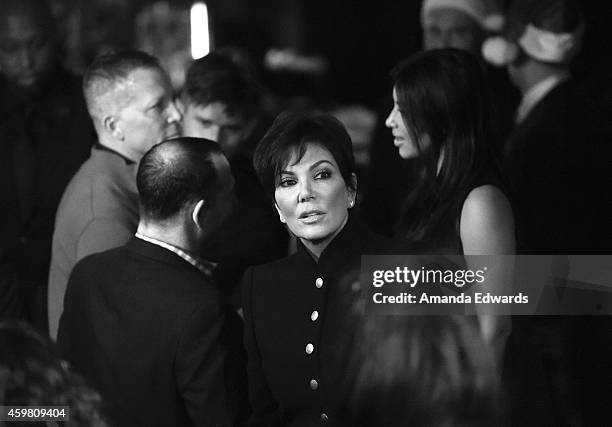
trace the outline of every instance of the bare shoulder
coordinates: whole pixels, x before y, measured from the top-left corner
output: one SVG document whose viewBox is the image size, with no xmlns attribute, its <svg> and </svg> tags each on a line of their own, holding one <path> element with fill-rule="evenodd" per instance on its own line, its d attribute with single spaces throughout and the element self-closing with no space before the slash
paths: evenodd
<svg viewBox="0 0 612 427">
<path fill-rule="evenodd" d="M 484 185 L 475 188 L 469 193 L 462 207 L 460 226 L 460 234 L 465 253 L 512 253 L 514 249 L 514 222 L 511 205 L 503 192 L 497 187 L 493 185 Z"/>
<path fill-rule="evenodd" d="M 512 218 L 512 210 L 509 202 L 506 196 L 497 186 L 491 185 L 484 185 L 475 188 L 469 193 L 464 202 L 462 209 L 462 221 L 465 216 L 469 217 L 475 217 L 475 219 L 486 219 L 490 216 L 496 217 L 500 215 L 504 216 L 509 214 Z"/>
</svg>

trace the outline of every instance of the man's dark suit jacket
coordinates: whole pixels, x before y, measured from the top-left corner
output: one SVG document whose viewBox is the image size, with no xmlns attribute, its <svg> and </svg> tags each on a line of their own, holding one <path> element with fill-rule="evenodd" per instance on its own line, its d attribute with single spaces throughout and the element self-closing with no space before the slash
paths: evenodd
<svg viewBox="0 0 612 427">
<path fill-rule="evenodd" d="M 202 272 L 172 252 L 156 245 L 135 238 L 124 246 L 87 257 L 77 264 L 69 280 L 57 341 L 64 355 L 101 393 L 112 422 L 120 426 L 228 426 L 242 424 L 246 398 L 240 337 L 240 320 L 227 314 L 218 291 Z"/>
<path fill-rule="evenodd" d="M 553 88 L 544 98 L 539 101 L 513 132 L 506 146 L 506 163 L 515 193 L 513 199 L 519 252 L 534 254 L 567 254 L 608 253 L 612 245 L 612 236 L 610 232 L 610 181 L 612 166 L 609 120 L 605 120 L 601 109 L 584 96 L 573 80 L 567 80 Z M 536 337 L 536 343 L 549 342 L 562 342 L 563 353 L 556 356 L 569 366 L 565 379 L 577 399 L 582 400 L 585 425 L 592 425 L 588 417 L 597 418 L 596 412 L 607 406 L 601 400 L 609 399 L 612 374 L 610 339 L 612 325 L 604 316 L 580 317 L 540 317 L 536 320 L 546 326 L 537 328 L 546 340 Z M 529 388 L 520 391 L 520 398 L 532 405 L 531 396 L 524 391 L 534 392 L 535 373 L 524 361 L 515 363 L 515 372 L 508 377 L 526 383 Z M 522 357 L 533 348 L 524 342 L 516 341 L 517 356 Z M 512 414 L 519 416 L 530 415 L 522 404 Z M 519 329 L 516 323 L 520 320 L 525 328 L 529 319 L 515 319 L 514 332 Z M 532 417 L 530 422 L 543 425 Z"/>
<path fill-rule="evenodd" d="M 574 83 L 570 80 L 559 84 L 537 103 L 529 114 L 513 131 L 505 149 L 507 170 L 511 178 L 514 191 L 513 199 L 519 249 L 522 253 L 539 253 L 544 254 L 559 253 L 570 254 L 601 251 L 603 246 L 610 243 L 609 218 L 603 213 L 610 210 L 610 191 L 604 184 L 606 176 L 610 176 L 611 160 L 608 130 L 601 112 L 582 95 Z"/>
</svg>

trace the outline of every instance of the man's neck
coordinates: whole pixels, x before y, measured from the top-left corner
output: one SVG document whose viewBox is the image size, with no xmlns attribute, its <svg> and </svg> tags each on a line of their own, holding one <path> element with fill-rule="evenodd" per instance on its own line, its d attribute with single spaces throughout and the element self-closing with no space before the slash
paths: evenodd
<svg viewBox="0 0 612 427">
<path fill-rule="evenodd" d="M 186 234 L 181 226 L 170 224 L 153 224 L 150 222 L 145 222 L 141 220 L 138 226 L 137 233 L 145 236 L 165 243 L 181 249 L 188 253 L 193 253 L 192 246 L 189 241 L 184 235 Z"/>
<path fill-rule="evenodd" d="M 140 161 L 140 157 L 126 147 L 123 143 L 112 138 L 107 138 L 99 135 L 99 144 L 115 152 L 125 158 L 137 164 Z"/>
</svg>

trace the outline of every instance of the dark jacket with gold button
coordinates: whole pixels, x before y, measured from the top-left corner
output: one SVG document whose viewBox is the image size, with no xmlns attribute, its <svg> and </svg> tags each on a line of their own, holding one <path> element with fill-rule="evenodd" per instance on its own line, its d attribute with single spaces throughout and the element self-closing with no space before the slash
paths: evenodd
<svg viewBox="0 0 612 427">
<path fill-rule="evenodd" d="M 251 426 L 272 426 L 277 425 L 306 426 L 322 424 L 335 425 L 348 425 L 350 389 L 347 382 L 351 377 L 349 365 L 353 329 L 348 322 L 347 315 L 362 295 L 357 282 L 362 254 L 398 253 L 401 244 L 372 233 L 357 220 L 351 219 L 323 252 L 317 263 L 301 244 L 296 254 L 272 263 L 249 268 L 244 276 L 243 303 L 245 318 L 245 343 L 248 353 L 248 368 L 249 390 L 253 413 L 250 422 Z"/>
</svg>

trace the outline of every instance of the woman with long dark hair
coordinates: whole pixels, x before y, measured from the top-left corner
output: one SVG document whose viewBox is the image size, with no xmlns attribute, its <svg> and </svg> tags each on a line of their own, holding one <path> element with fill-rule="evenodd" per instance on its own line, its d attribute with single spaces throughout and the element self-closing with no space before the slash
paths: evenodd
<svg viewBox="0 0 612 427">
<path fill-rule="evenodd" d="M 488 99 L 483 68 L 476 58 L 465 52 L 453 48 L 418 53 L 398 65 L 392 73 L 394 83 L 393 92 L 394 106 L 385 123 L 391 130 L 400 156 L 404 159 L 418 159 L 419 177 L 405 203 L 401 219 L 397 226 L 398 234 L 411 240 L 416 251 L 425 253 L 475 255 L 502 255 L 515 253 L 514 224 L 512 210 L 502 188 L 502 180 L 494 151 L 496 146 L 490 124 Z M 479 317 L 483 334 L 489 342 L 496 342 L 498 351 L 502 351 L 507 332 L 506 321 L 498 317 L 484 315 Z M 509 288 L 512 278 L 512 264 L 501 256 L 487 274 L 487 286 L 496 291 Z M 471 269 L 482 268 L 479 257 L 465 257 L 465 263 Z"/>
</svg>

